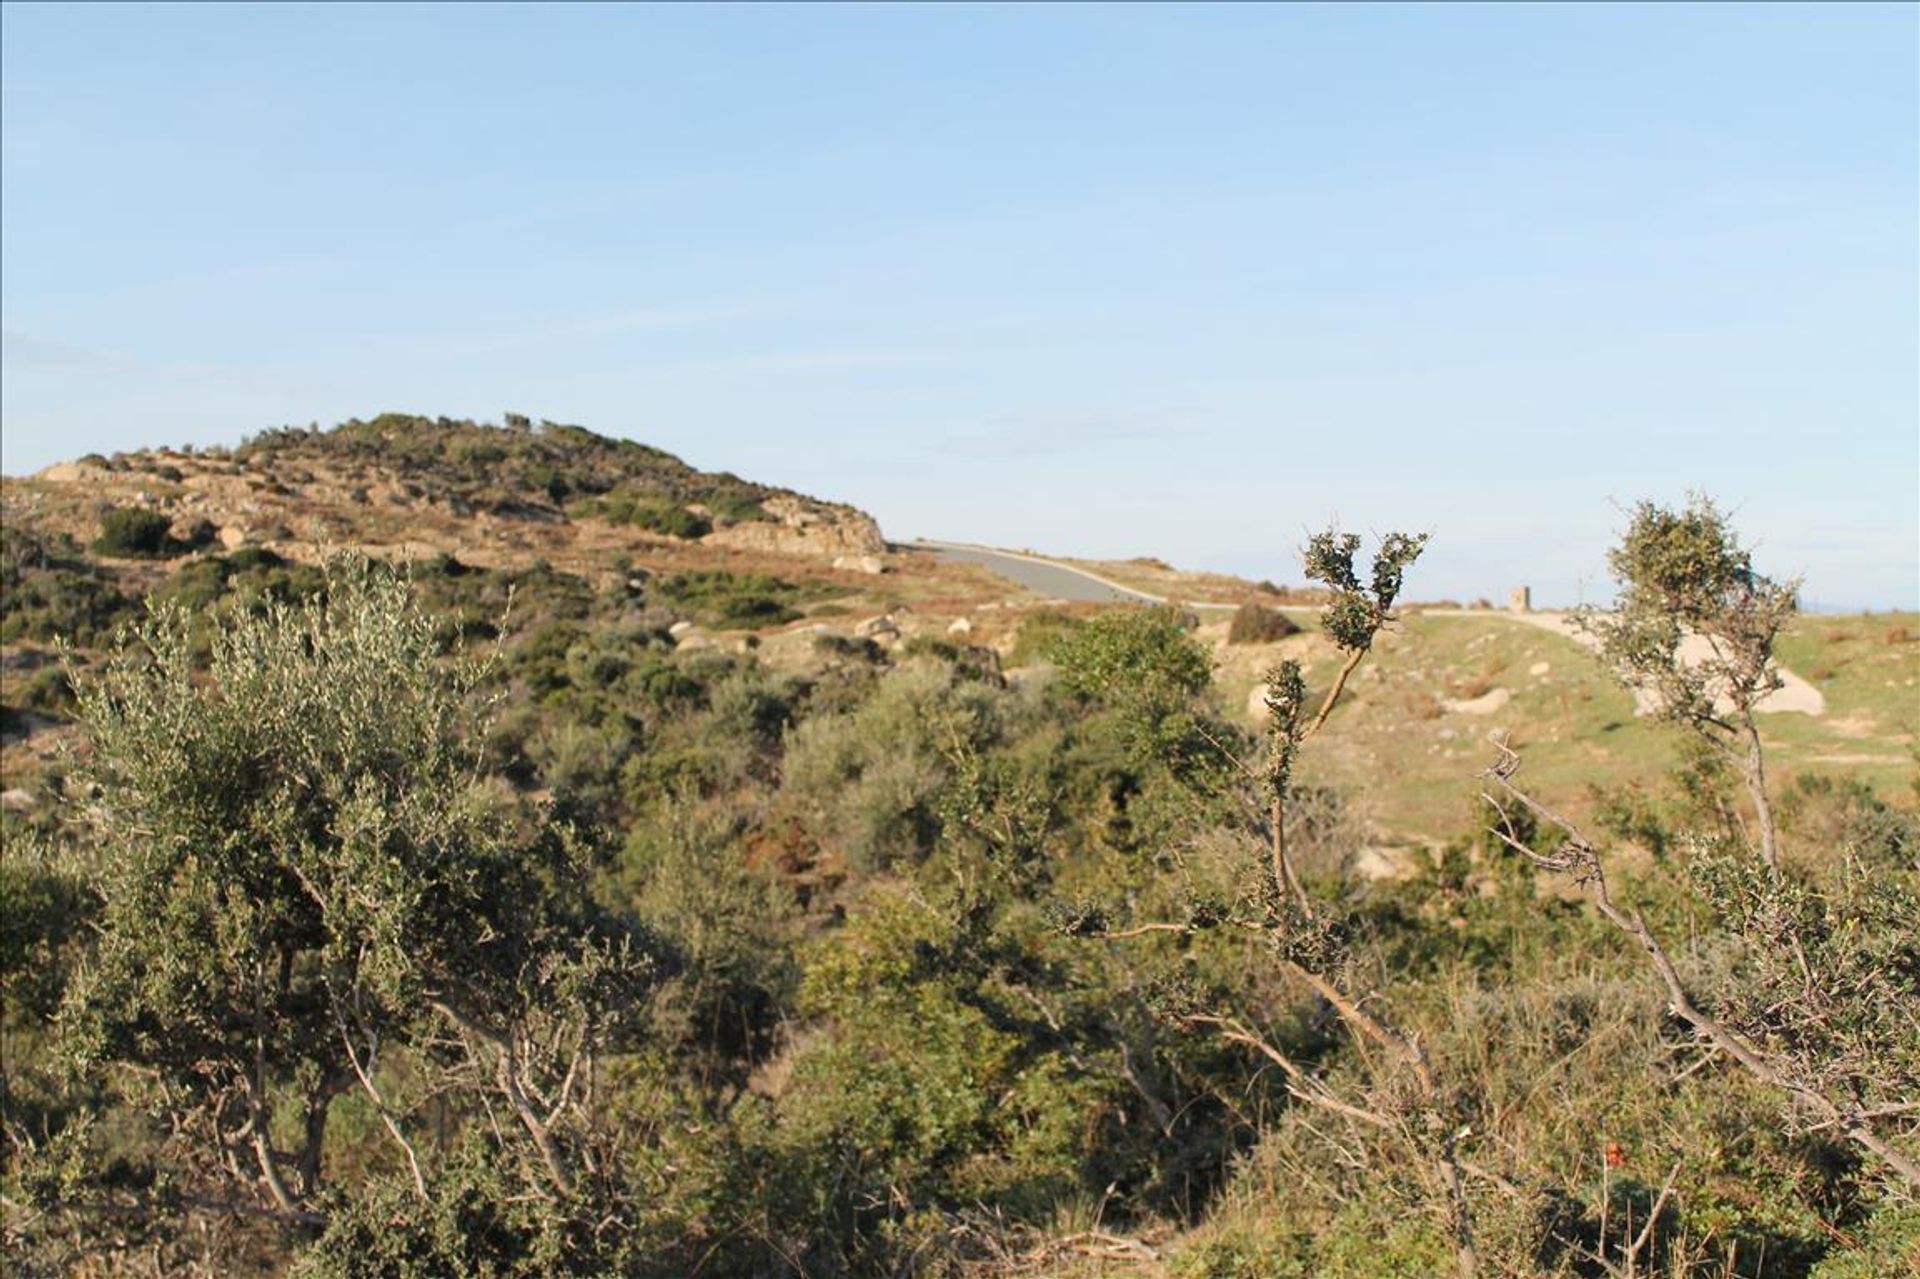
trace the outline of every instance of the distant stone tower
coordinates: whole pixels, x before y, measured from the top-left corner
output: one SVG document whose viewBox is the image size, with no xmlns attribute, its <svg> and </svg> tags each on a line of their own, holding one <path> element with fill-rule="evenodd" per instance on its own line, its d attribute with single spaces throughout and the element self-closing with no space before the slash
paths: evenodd
<svg viewBox="0 0 1920 1279">
<path fill-rule="evenodd" d="M 1528 613 L 1532 611 L 1530 587 L 1524 585 L 1513 588 L 1510 593 L 1509 610 L 1516 613 Z"/>
</svg>

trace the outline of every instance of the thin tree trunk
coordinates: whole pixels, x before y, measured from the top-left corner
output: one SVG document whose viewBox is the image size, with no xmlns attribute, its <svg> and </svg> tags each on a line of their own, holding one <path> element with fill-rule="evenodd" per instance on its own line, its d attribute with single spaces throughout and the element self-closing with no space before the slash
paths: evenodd
<svg viewBox="0 0 1920 1279">
<path fill-rule="evenodd" d="M 1270 800 L 1271 848 L 1272 872 L 1276 892 L 1290 895 L 1300 909 L 1304 917 L 1310 920 L 1314 918 L 1310 900 L 1293 869 L 1287 848 L 1285 829 L 1285 808 L 1283 798 L 1277 793 Z"/>
<path fill-rule="evenodd" d="M 1755 810 L 1760 839 L 1761 857 L 1775 880 L 1779 879 L 1780 872 L 1775 821 L 1767 788 L 1762 742 L 1752 712 L 1748 710 L 1744 717 L 1744 730 L 1747 741 L 1747 750 L 1742 772 Z"/>
</svg>

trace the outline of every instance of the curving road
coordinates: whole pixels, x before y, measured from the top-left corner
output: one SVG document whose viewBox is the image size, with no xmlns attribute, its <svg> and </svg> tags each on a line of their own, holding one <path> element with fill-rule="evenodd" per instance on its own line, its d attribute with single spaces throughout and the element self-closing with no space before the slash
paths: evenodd
<svg viewBox="0 0 1920 1279">
<path fill-rule="evenodd" d="M 905 545 L 953 561 L 980 565 L 1046 598 L 1077 602 L 1110 603 L 1116 602 L 1158 604 L 1167 602 L 1164 598 L 1129 588 L 1082 569 L 1055 561 L 967 544 L 920 540 Z"/>
</svg>

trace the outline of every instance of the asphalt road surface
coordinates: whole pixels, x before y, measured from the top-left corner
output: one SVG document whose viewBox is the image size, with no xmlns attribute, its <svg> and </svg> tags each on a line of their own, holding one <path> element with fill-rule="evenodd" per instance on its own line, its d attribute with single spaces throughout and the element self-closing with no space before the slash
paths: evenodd
<svg viewBox="0 0 1920 1279">
<path fill-rule="evenodd" d="M 1083 570 L 1041 559 L 962 544 L 920 541 L 908 545 L 949 560 L 980 565 L 1046 598 L 1078 602 L 1111 603 L 1116 602 L 1163 603 L 1161 598 L 1118 585 Z"/>
</svg>

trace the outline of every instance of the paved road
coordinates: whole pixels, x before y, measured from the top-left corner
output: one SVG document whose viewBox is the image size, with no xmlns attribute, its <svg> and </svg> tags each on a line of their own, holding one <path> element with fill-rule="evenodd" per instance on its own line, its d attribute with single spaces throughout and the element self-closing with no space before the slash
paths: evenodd
<svg viewBox="0 0 1920 1279">
<path fill-rule="evenodd" d="M 1114 602 L 1165 603 L 1164 599 L 1120 585 L 1082 569 L 1037 557 L 1016 554 L 965 544 L 925 541 L 917 541 L 907 545 L 949 560 L 980 565 L 1047 598 L 1079 602 L 1110 603 Z"/>
</svg>

